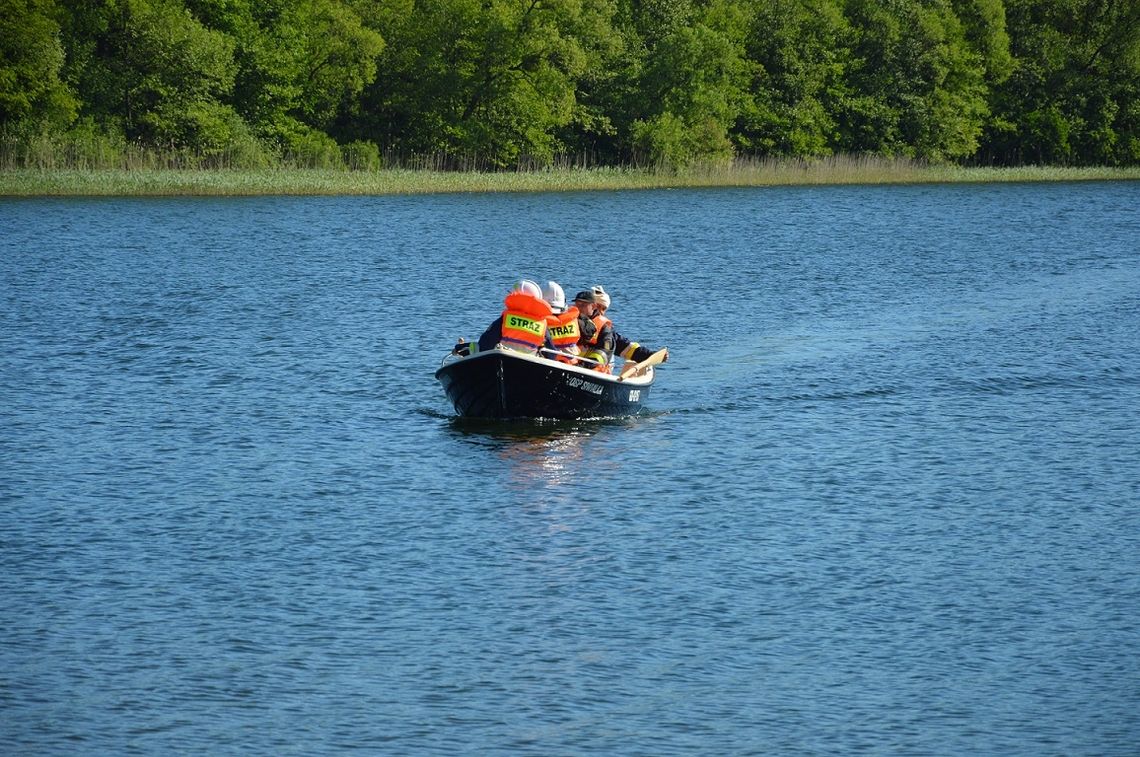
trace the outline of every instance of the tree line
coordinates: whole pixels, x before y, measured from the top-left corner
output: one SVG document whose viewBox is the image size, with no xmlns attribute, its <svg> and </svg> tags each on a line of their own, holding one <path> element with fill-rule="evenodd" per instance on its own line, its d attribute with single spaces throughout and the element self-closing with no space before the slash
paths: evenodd
<svg viewBox="0 0 1140 757">
<path fill-rule="evenodd" d="M 376 167 L 384 155 L 474 156 L 485 167 L 543 165 L 575 155 L 592 164 L 682 166 L 743 156 L 813 157 L 856 153 L 966 164 L 1140 165 L 1140 2 L 1136 0 L 0 0 L 0 130 L 10 146 L 48 139 L 86 151 L 136 145 L 245 166 L 274 165 Z"/>
</svg>

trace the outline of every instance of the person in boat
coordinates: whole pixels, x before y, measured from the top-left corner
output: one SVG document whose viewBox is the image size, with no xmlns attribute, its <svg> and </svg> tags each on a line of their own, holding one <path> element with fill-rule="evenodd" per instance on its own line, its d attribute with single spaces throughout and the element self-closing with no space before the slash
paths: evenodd
<svg viewBox="0 0 1140 757">
<path fill-rule="evenodd" d="M 547 318 L 552 315 L 551 307 L 542 297 L 542 291 L 535 282 L 525 279 L 515 284 L 504 300 L 504 312 L 487 327 L 476 343 L 468 343 L 460 340 L 451 352 L 464 356 L 487 351 L 499 346 L 528 354 L 538 354 L 541 349 L 555 349 L 548 328 Z"/>
<path fill-rule="evenodd" d="M 592 320 L 593 311 L 593 307 L 596 301 L 591 291 L 584 290 L 575 295 L 574 306 L 579 312 L 578 319 L 579 330 L 580 334 L 579 339 L 579 348 L 583 347 L 585 342 L 596 332 L 596 328 Z"/>
<path fill-rule="evenodd" d="M 567 308 L 564 290 L 557 282 L 548 281 L 542 290 L 543 299 L 550 305 L 553 312 L 547 320 L 549 332 L 554 348 L 558 354 L 553 356 L 556 360 L 573 365 L 578 363 L 579 349 L 578 345 L 581 336 L 580 319 L 581 314 L 575 303 Z"/>
<path fill-rule="evenodd" d="M 600 313 L 598 297 L 593 290 L 584 290 L 575 295 L 575 303 L 583 313 L 582 332 L 578 347 L 582 357 L 593 362 L 584 362 L 584 365 L 600 372 L 610 372 L 614 346 L 612 323 Z"/>
<path fill-rule="evenodd" d="M 615 354 L 619 356 L 628 362 L 637 363 L 647 359 L 657 351 L 641 345 L 623 336 L 614 328 L 613 333 Z M 591 290 L 595 296 L 598 308 L 603 318 L 612 301 L 610 296 L 601 285 L 595 285 Z M 662 362 L 668 362 L 668 352 L 666 349 Z"/>
</svg>

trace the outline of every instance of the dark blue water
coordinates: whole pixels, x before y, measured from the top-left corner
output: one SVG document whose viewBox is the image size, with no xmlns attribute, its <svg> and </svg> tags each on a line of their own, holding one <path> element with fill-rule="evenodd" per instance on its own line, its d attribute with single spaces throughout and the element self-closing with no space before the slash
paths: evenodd
<svg viewBox="0 0 1140 757">
<path fill-rule="evenodd" d="M 0 749 L 11 754 L 316 754 L 355 750 L 379 754 L 1136 754 L 1140 731 L 1140 183 L 879 188 L 813 188 L 508 196 L 0 201 Z M 432 373 L 456 336 L 477 337 L 515 278 L 557 279 L 569 290 L 604 283 L 619 331 L 670 353 L 643 418 L 581 423 L 484 425 L 457 423 Z"/>
</svg>

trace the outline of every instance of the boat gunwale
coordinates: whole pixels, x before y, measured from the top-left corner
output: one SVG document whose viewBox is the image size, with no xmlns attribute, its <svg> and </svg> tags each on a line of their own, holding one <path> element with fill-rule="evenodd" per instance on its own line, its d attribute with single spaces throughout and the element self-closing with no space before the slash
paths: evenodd
<svg viewBox="0 0 1140 757">
<path fill-rule="evenodd" d="M 554 367 L 569 373 L 575 373 L 591 379 L 616 385 L 647 386 L 652 384 L 655 376 L 654 366 L 649 366 L 642 375 L 624 378 L 619 375 L 605 373 L 592 369 L 566 363 L 552 359 L 520 352 L 497 346 L 493 349 L 477 353 L 473 355 L 460 356 L 449 353 L 444 357 L 441 366 L 434 372 L 437 378 L 441 372 L 451 367 L 492 356 L 504 356 L 547 367 Z"/>
</svg>

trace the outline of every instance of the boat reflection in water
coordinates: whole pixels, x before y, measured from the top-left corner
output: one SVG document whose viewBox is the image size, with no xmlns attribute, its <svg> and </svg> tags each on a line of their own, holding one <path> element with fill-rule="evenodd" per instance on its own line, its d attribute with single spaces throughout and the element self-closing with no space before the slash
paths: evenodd
<svg viewBox="0 0 1140 757">
<path fill-rule="evenodd" d="M 600 453 L 598 442 L 611 451 L 615 439 L 625 439 L 624 435 L 615 436 L 607 432 L 617 429 L 632 429 L 659 414 L 647 411 L 635 416 L 583 420 L 519 419 L 508 420 L 458 417 L 452 416 L 446 420 L 452 436 L 465 445 L 473 446 L 490 454 L 496 467 L 510 472 L 510 486 L 530 492 L 540 489 L 559 496 L 566 492 L 576 497 L 577 487 L 594 471 L 608 466 L 611 452 Z"/>
</svg>

